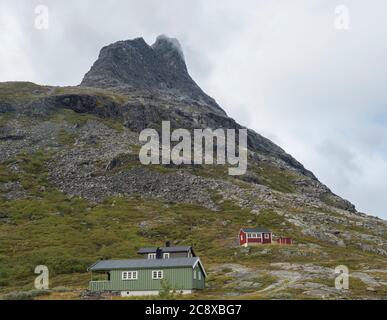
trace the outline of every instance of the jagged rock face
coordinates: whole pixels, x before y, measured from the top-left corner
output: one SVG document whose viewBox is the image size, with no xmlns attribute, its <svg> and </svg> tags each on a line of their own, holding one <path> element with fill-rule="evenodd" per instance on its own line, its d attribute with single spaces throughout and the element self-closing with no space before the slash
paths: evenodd
<svg viewBox="0 0 387 320">
<path fill-rule="evenodd" d="M 101 51 L 99 57 L 82 81 L 81 86 L 101 88 L 117 91 L 123 93 L 134 93 L 151 102 L 147 104 L 129 103 L 124 107 L 119 109 L 127 126 L 137 132 L 147 128 L 158 128 L 163 120 L 168 120 L 172 121 L 172 127 L 181 128 L 207 127 L 212 128 L 233 128 L 238 129 L 243 127 L 227 116 L 214 99 L 205 94 L 190 77 L 185 62 L 183 52 L 178 40 L 164 36 L 159 36 L 154 44 L 150 46 L 141 38 L 124 41 L 120 41 L 105 47 Z M 307 170 L 297 161 L 269 140 L 250 130 L 248 140 L 249 147 L 260 152 L 278 157 L 298 169 L 304 174 L 314 178 L 313 174 Z"/>
<path fill-rule="evenodd" d="M 101 51 L 97 60 L 82 81 L 81 86 L 111 89 L 124 93 L 138 93 L 142 95 L 151 96 L 155 95 L 170 99 L 187 103 L 195 103 L 207 107 L 208 111 L 224 115 L 226 114 L 217 104 L 214 99 L 205 94 L 200 88 L 192 79 L 188 73 L 181 47 L 178 41 L 164 36 L 159 36 L 154 44 L 150 46 L 141 38 L 124 41 L 120 41 L 105 47 Z"/>
</svg>

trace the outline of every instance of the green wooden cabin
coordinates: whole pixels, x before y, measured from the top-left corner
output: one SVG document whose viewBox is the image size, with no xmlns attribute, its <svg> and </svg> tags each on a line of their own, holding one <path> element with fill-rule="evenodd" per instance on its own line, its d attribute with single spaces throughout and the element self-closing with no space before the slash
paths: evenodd
<svg viewBox="0 0 387 320">
<path fill-rule="evenodd" d="M 89 290 L 93 292 L 119 292 L 124 296 L 133 296 L 158 294 L 163 287 L 163 283 L 168 285 L 171 289 L 183 294 L 190 293 L 194 290 L 199 290 L 205 287 L 206 272 L 199 258 L 197 257 L 190 257 L 188 258 L 149 259 L 111 260 L 102 260 L 97 262 L 88 268 L 91 273 L 92 280 L 90 282 Z"/>
</svg>

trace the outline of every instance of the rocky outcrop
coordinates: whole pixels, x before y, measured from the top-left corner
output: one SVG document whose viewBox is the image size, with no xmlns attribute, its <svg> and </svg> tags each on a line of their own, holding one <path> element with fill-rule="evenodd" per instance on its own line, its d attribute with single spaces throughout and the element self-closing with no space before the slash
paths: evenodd
<svg viewBox="0 0 387 320">
<path fill-rule="evenodd" d="M 10 103 L 2 102 L 0 100 L 0 114 L 5 113 L 13 112 L 14 111 L 14 107 Z"/>
<path fill-rule="evenodd" d="M 145 42 L 143 38 L 139 38 L 132 40 L 120 41 L 107 46 L 102 49 L 97 60 L 81 82 L 81 86 L 86 87 L 94 87 L 114 90 L 123 93 L 138 94 L 152 98 L 156 96 L 165 100 L 189 104 L 197 104 L 206 108 L 210 112 L 225 115 L 225 113 L 213 99 L 203 92 L 197 84 L 193 81 L 188 72 L 184 59 L 183 53 L 179 43 L 176 39 L 172 39 L 165 36 L 159 36 L 154 44 L 150 46 Z"/>
</svg>

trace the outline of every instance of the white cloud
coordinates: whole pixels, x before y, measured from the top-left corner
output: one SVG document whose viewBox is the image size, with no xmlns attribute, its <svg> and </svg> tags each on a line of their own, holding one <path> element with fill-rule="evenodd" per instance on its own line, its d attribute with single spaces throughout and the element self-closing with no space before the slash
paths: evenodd
<svg viewBox="0 0 387 320">
<path fill-rule="evenodd" d="M 25 80 L 34 78 L 34 69 L 30 62 L 27 54 L 24 50 L 24 45 L 23 41 L 24 36 L 20 25 L 16 17 L 12 15 L 12 13 L 6 10 L 0 10 L 0 31 L 1 29 L 0 38 L 0 76 L 2 80 Z"/>
<path fill-rule="evenodd" d="M 76 85 L 96 58 L 100 47 L 115 41 L 143 36 L 150 45 L 159 33 L 177 37 L 182 44 L 189 70 L 199 85 L 216 99 L 233 118 L 274 140 L 311 170 L 335 192 L 353 202 L 360 210 L 387 218 L 386 205 L 387 184 L 383 181 L 387 175 L 387 99 L 385 86 L 387 82 L 387 44 L 384 40 L 387 35 L 387 2 L 380 0 L 365 2 L 360 0 L 344 1 L 325 0 L 263 1 L 249 0 L 236 2 L 231 0 L 160 1 L 150 0 L 145 2 L 112 0 L 99 2 L 89 0 L 45 1 L 50 9 L 50 28 L 46 32 L 33 29 L 34 7 L 42 1 L 26 1 L 0 3 L 0 23 L 2 32 L 0 36 L 0 80 L 24 80 L 59 85 Z M 350 17 L 350 30 L 340 31 L 334 28 L 334 10 L 338 4 L 348 6 Z"/>
</svg>

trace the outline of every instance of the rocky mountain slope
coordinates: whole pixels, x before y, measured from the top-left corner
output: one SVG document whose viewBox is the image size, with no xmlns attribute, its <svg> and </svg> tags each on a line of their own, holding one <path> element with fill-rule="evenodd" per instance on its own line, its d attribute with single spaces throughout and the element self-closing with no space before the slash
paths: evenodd
<svg viewBox="0 0 387 320">
<path fill-rule="evenodd" d="M 140 145 L 137 134 L 146 128 L 160 129 L 162 120 L 170 120 L 172 128 L 244 128 L 226 115 L 216 101 L 204 93 L 189 75 L 180 45 L 176 39 L 160 36 L 151 47 L 142 38 L 114 43 L 102 49 L 98 58 L 78 87 L 51 87 L 22 82 L 0 82 L 0 236 L 2 244 L 0 251 L 0 292 L 31 289 L 35 264 L 45 264 L 51 267 L 54 284 L 83 289 L 87 286 L 86 266 L 101 257 L 121 258 L 132 257 L 138 247 L 162 242 L 168 239 L 180 244 L 193 244 L 210 272 L 208 288 L 197 297 L 237 296 L 244 298 L 386 298 L 387 230 L 385 221 L 356 211 L 351 203 L 334 194 L 296 160 L 275 144 L 252 130 L 248 130 L 248 172 L 241 176 L 229 176 L 225 165 L 142 166 L 138 159 Z M 265 225 L 277 235 L 292 236 L 296 244 L 288 247 L 273 246 L 244 249 L 237 246 L 237 232 L 241 226 Z M 334 289 L 334 267 L 345 263 L 350 269 L 352 286 L 348 292 Z"/>
</svg>

